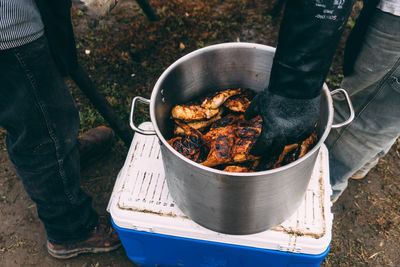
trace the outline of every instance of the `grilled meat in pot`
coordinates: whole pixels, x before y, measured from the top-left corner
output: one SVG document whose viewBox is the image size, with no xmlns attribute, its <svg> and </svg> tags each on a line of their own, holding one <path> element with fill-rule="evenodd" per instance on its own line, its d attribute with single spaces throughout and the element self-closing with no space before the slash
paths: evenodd
<svg viewBox="0 0 400 267">
<path fill-rule="evenodd" d="M 240 122 L 244 122 L 246 121 L 244 115 L 241 115 L 229 114 L 218 120 L 212 124 L 210 130 L 212 130 L 216 128 L 229 126 L 230 125 L 238 124 Z"/>
<path fill-rule="evenodd" d="M 185 135 L 176 137 L 169 140 L 168 143 L 177 151 L 184 156 L 198 163 L 201 159 L 200 155 L 202 150 L 203 141 L 202 140 L 202 135 L 199 131 L 188 126 L 181 122 L 177 122 L 180 127 L 185 130 Z"/>
<path fill-rule="evenodd" d="M 235 95 L 241 94 L 244 90 L 240 89 L 230 89 L 214 93 L 212 96 L 208 97 L 201 101 L 201 105 L 177 105 L 172 109 L 171 114 L 172 118 L 182 120 L 187 122 L 189 121 L 208 120 L 221 113 L 222 107 L 221 107 L 228 98 Z"/>
<path fill-rule="evenodd" d="M 229 124 L 226 126 L 217 127 L 210 130 L 203 138 L 205 145 L 209 147 L 210 150 L 206 160 L 200 164 L 210 167 L 223 164 L 239 163 L 259 159 L 249 154 L 261 132 L 262 118 L 258 116 L 249 121 L 241 120 L 242 116 L 236 116 L 237 124 Z M 235 117 L 231 117 L 230 123 L 234 121 Z"/>
<path fill-rule="evenodd" d="M 317 141 L 317 137 L 315 132 L 308 138 L 301 143 L 286 146 L 280 154 L 268 159 L 254 156 L 250 153 L 261 133 L 262 125 L 262 120 L 261 116 L 256 116 L 250 120 L 246 120 L 243 114 L 249 105 L 254 94 L 251 90 L 240 89 L 231 89 L 215 93 L 211 96 L 205 98 L 196 104 L 178 105 L 173 108 L 171 112 L 171 116 L 175 121 L 174 135 L 178 137 L 171 138 L 168 142 L 173 148 L 186 157 L 205 166 L 212 167 L 231 172 L 247 172 L 277 168 L 292 162 L 305 155 Z"/>
<path fill-rule="evenodd" d="M 224 107 L 234 112 L 237 112 L 244 113 L 250 104 L 252 99 L 254 95 L 251 90 L 245 90 L 242 94 L 236 95 L 231 97 L 224 102 Z"/>
<path fill-rule="evenodd" d="M 231 126 L 222 127 L 211 130 L 204 136 L 204 143 L 209 149 L 209 153 L 206 160 L 200 164 L 211 167 L 217 165 L 231 163 L 232 161 L 232 148 L 234 147 L 236 139 L 235 130 L 235 126 L 229 125 Z"/>
<path fill-rule="evenodd" d="M 316 132 L 314 131 L 310 137 L 309 137 L 301 143 L 300 150 L 300 152 L 298 158 L 300 158 L 306 154 L 313 146 L 318 140 Z"/>
<path fill-rule="evenodd" d="M 241 166 L 231 165 L 226 167 L 225 166 L 224 171 L 231 172 L 250 172 L 250 169 L 247 167 Z"/>
<path fill-rule="evenodd" d="M 209 120 L 204 120 L 188 122 L 185 124 L 192 128 L 197 130 L 201 131 L 210 126 L 211 124 L 220 119 L 223 112 L 223 109 L 220 109 L 220 112 Z M 174 134 L 177 135 L 185 135 L 185 131 L 183 128 L 176 124 L 174 130 Z"/>
<path fill-rule="evenodd" d="M 199 105 L 177 105 L 172 109 L 171 114 L 172 118 L 181 120 L 186 121 L 196 121 L 200 120 L 209 119 L 215 116 L 222 111 L 221 110 L 220 108 L 214 109 L 206 108 Z"/>
<path fill-rule="evenodd" d="M 230 89 L 214 93 L 211 97 L 206 97 L 202 102 L 201 106 L 205 108 L 214 109 L 216 109 L 222 105 L 228 98 L 232 96 L 241 94 L 244 91 L 240 88 L 236 89 Z"/>
</svg>

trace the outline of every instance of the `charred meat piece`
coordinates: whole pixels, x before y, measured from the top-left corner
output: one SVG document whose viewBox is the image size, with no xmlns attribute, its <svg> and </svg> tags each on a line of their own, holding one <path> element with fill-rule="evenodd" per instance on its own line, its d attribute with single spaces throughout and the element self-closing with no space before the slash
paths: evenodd
<svg viewBox="0 0 400 267">
<path fill-rule="evenodd" d="M 211 124 L 220 119 L 223 112 L 223 109 L 220 109 L 220 112 L 209 120 L 205 120 L 189 122 L 186 123 L 188 126 L 194 129 L 201 131 L 210 126 Z M 175 125 L 174 132 L 175 135 L 185 135 L 185 130 L 181 127 L 179 125 Z"/>
<path fill-rule="evenodd" d="M 211 167 L 222 164 L 238 163 L 258 159 L 250 154 L 251 149 L 255 143 L 261 132 L 261 117 L 258 116 L 247 122 L 239 119 L 240 124 L 236 124 L 218 127 L 211 129 L 203 138 L 204 142 L 210 149 L 207 159 L 200 164 Z M 234 120 L 229 120 L 228 123 L 230 123 Z M 237 118 L 241 116 L 236 116 Z"/>
<path fill-rule="evenodd" d="M 310 137 L 309 137 L 301 143 L 300 150 L 300 154 L 299 152 L 298 158 L 300 158 L 304 156 L 307 152 L 311 150 L 314 145 L 318 140 L 316 132 L 314 131 Z"/>
<path fill-rule="evenodd" d="M 225 127 L 231 125 L 236 125 L 240 123 L 241 122 L 246 122 L 244 115 L 239 115 L 229 114 L 212 124 L 210 130 L 221 127 Z"/>
<path fill-rule="evenodd" d="M 209 119 L 215 116 L 222 111 L 219 108 L 215 109 L 211 109 L 202 107 L 198 105 L 177 105 L 172 109 L 171 114 L 172 118 L 181 120 L 186 121 L 191 121 Z"/>
<path fill-rule="evenodd" d="M 200 164 L 205 166 L 209 166 L 209 167 L 232 162 L 232 149 L 236 141 L 235 128 L 234 126 L 225 126 L 227 127 L 222 127 L 211 130 L 203 137 L 205 145 L 207 145 L 209 149 L 209 153 L 206 160 Z"/>
<path fill-rule="evenodd" d="M 213 96 L 207 97 L 202 101 L 202 102 L 201 106 L 205 108 L 214 109 L 216 109 L 222 105 L 229 97 L 240 94 L 242 93 L 242 89 L 238 88 L 239 89 L 229 89 L 222 91 L 217 92 L 212 95 Z"/>
<path fill-rule="evenodd" d="M 247 167 L 241 166 L 231 165 L 226 167 L 225 166 L 224 171 L 231 172 L 250 172 L 250 169 Z"/>
<path fill-rule="evenodd" d="M 250 104 L 252 99 L 254 95 L 251 90 L 246 90 L 241 94 L 233 96 L 228 99 L 224 102 L 224 107 L 225 107 L 234 112 L 237 112 L 244 113 Z"/>
<path fill-rule="evenodd" d="M 285 146 L 282 153 L 279 155 L 278 160 L 274 163 L 273 167 L 276 168 L 280 167 L 283 165 L 287 164 L 296 160 L 296 153 L 297 155 L 299 145 L 297 144 L 290 144 L 292 145 Z"/>
<path fill-rule="evenodd" d="M 197 130 L 191 128 L 183 123 L 178 122 L 180 127 L 184 129 L 185 133 L 186 133 L 184 137 L 180 136 L 170 139 L 168 142 L 174 149 L 184 156 L 196 162 L 202 161 L 201 155 L 203 143 L 202 138 L 202 134 Z"/>
<path fill-rule="evenodd" d="M 222 168 L 222 170 L 230 172 L 253 172 L 259 169 L 257 169 L 257 168 L 260 163 L 260 160 L 257 160 L 253 161 L 247 161 L 242 163 L 234 164 L 236 165 L 231 165 L 225 166 L 227 165 L 220 165 L 225 167 Z"/>
<path fill-rule="evenodd" d="M 317 140 L 317 136 L 315 130 L 308 138 L 299 144 L 293 144 L 286 146 L 285 147 L 283 151 L 279 156 L 278 159 L 272 167 L 277 168 L 288 164 L 302 157 L 308 152 L 310 151 L 315 144 Z"/>
<path fill-rule="evenodd" d="M 172 118 L 182 120 L 187 122 L 188 121 L 207 120 L 215 116 L 221 112 L 221 105 L 230 97 L 241 93 L 242 89 L 230 89 L 214 93 L 212 96 L 208 97 L 201 101 L 201 105 L 177 105 L 172 109 L 171 114 Z"/>
<path fill-rule="evenodd" d="M 233 151 L 233 162 L 243 162 L 249 160 L 255 160 L 259 158 L 254 156 L 250 155 L 250 152 L 257 140 L 261 133 L 262 124 L 262 120 L 261 116 L 257 116 L 246 123 L 241 121 L 236 129 L 236 133 L 237 139 Z"/>
</svg>

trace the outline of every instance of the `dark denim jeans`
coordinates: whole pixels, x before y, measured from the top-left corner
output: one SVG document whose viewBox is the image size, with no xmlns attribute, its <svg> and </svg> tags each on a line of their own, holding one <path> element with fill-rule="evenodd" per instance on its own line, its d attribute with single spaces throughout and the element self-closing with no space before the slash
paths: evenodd
<svg viewBox="0 0 400 267">
<path fill-rule="evenodd" d="M 77 147 L 77 137 L 79 125 L 79 117 L 74 101 L 64 80 L 58 72 L 50 54 L 46 38 L 42 37 L 37 40 L 21 47 L 0 51 L 0 125 L 7 130 L 7 150 L 28 194 L 37 205 L 38 216 L 44 224 L 48 239 L 52 242 L 58 244 L 72 243 L 86 238 L 97 223 L 97 214 L 92 207 L 92 199 L 80 189 L 80 174 L 79 155 Z"/>
<path fill-rule="evenodd" d="M 330 176 L 333 192 L 332 199 L 340 196 L 347 186 L 348 180 L 355 172 L 367 173 L 377 163 L 378 159 L 387 153 L 400 134 L 400 17 L 391 14 L 376 10 L 366 35 L 361 52 L 355 63 L 353 74 L 344 78 L 341 86 L 347 90 L 352 100 L 356 115 L 354 121 L 346 127 L 332 130 L 326 142 L 330 155 Z M 348 116 L 346 101 L 335 95 L 335 120 L 342 121 Z"/>
</svg>

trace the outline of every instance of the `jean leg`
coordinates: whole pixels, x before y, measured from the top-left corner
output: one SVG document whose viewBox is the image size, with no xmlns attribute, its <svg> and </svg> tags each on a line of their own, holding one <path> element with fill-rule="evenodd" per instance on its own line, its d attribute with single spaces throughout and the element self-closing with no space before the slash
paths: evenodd
<svg viewBox="0 0 400 267">
<path fill-rule="evenodd" d="M 378 85 L 371 86 L 364 90 L 369 93 L 367 98 L 361 91 L 351 97 L 356 104 L 358 111 L 353 123 L 343 129 L 333 130 L 326 141 L 330 154 L 330 168 L 331 172 L 330 176 L 333 192 L 332 198 L 339 196 L 346 188 L 349 177 L 357 171 L 385 154 L 398 137 L 400 133 L 400 84 L 396 81 L 400 76 L 400 58 L 390 75 L 386 76 Z M 357 104 L 363 100 L 362 106 Z"/>
<path fill-rule="evenodd" d="M 372 18 L 364 40 L 362 44 L 362 48 L 354 66 L 354 73 L 348 76 L 346 76 L 342 83 L 342 87 L 346 89 L 351 94 L 356 94 L 374 84 L 378 84 L 385 75 L 391 71 L 400 55 L 400 17 L 376 9 L 373 17 Z"/>
<path fill-rule="evenodd" d="M 383 156 L 400 135 L 400 91 L 399 87 L 400 59 L 400 17 L 377 10 L 368 29 L 364 43 L 355 65 L 353 74 L 344 78 L 341 86 L 348 91 L 354 106 L 356 116 L 352 124 L 342 128 L 332 130 L 326 141 L 330 154 L 330 178 L 333 191 L 332 199 L 336 198 L 345 190 L 350 176 L 360 169 L 367 168 L 377 159 Z M 347 116 L 347 106 L 343 98 L 334 96 L 335 121 L 343 121 Z"/>
<path fill-rule="evenodd" d="M 72 243 L 87 237 L 97 222 L 97 214 L 92 208 L 92 199 L 80 189 L 80 176 L 79 155 L 76 143 L 79 125 L 79 118 L 75 104 L 67 86 L 57 70 L 49 51 L 46 38 L 42 37 L 32 43 L 13 49 L 0 52 L 0 125 L 7 130 L 7 149 L 10 157 L 24 185 L 25 189 L 37 206 L 38 216 L 44 224 L 48 238 L 51 242 L 60 244 L 67 243 Z"/>
</svg>

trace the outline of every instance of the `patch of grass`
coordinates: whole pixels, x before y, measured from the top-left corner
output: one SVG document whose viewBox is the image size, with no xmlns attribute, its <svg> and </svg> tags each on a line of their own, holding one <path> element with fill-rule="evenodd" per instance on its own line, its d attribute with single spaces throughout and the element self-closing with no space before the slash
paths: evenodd
<svg viewBox="0 0 400 267">
<path fill-rule="evenodd" d="M 79 113 L 80 123 L 81 125 L 79 134 L 81 134 L 86 131 L 99 125 L 101 125 L 105 124 L 104 118 L 101 115 L 96 109 L 89 107 L 88 108 L 84 110 L 80 110 Z"/>
</svg>

